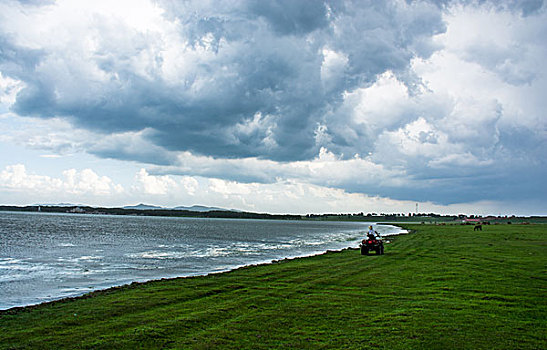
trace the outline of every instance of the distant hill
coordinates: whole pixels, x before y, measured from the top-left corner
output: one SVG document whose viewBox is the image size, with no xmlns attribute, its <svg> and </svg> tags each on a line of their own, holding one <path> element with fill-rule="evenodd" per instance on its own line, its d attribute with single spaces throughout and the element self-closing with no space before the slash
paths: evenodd
<svg viewBox="0 0 547 350">
<path fill-rule="evenodd" d="M 141 204 L 130 206 L 124 206 L 123 209 L 142 210 L 183 210 L 197 212 L 225 211 L 232 212 L 238 212 L 235 210 L 233 210 L 216 207 L 210 207 L 199 205 L 194 205 L 189 207 L 185 206 L 178 206 L 173 208 L 169 208 L 158 206 L 151 205 L 140 203 Z"/>
<path fill-rule="evenodd" d="M 124 206 L 123 209 L 127 209 L 146 210 L 150 210 L 161 209 L 165 209 L 165 208 L 158 206 L 149 205 L 141 203 L 140 204 L 132 206 Z"/>
<path fill-rule="evenodd" d="M 37 204 L 32 205 L 35 206 L 41 206 L 46 207 L 44 206 L 55 207 L 71 207 L 82 206 L 86 206 L 82 204 L 63 203 L 54 203 L 56 204 L 50 203 L 39 203 Z"/>
<path fill-rule="evenodd" d="M 221 208 L 215 207 L 210 207 L 198 205 L 194 205 L 190 207 L 182 206 L 178 206 L 172 209 L 177 210 L 185 210 L 197 212 L 201 212 L 220 211 L 236 211 L 234 210 Z"/>
</svg>

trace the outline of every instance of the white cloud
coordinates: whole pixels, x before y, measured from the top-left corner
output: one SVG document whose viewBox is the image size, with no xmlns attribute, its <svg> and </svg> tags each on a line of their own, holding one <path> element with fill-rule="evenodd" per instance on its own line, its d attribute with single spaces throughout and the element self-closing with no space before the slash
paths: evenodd
<svg viewBox="0 0 547 350">
<path fill-rule="evenodd" d="M 188 176 L 183 176 L 181 180 L 181 183 L 185 190 L 187 194 L 191 196 L 195 196 L 197 191 L 199 190 L 199 183 L 195 178 Z"/>
<path fill-rule="evenodd" d="M 4 119 L 0 120 L 0 137 L 3 142 L 21 145 L 27 148 L 51 152 L 56 155 L 67 155 L 85 151 L 88 145 L 103 139 L 100 135 L 94 133 L 86 130 L 75 128 L 67 121 L 59 118 L 44 119 L 36 118 L 23 118 L 13 114 L 7 113 Z"/>
<path fill-rule="evenodd" d="M 344 103 L 349 104 L 348 109 L 352 111 L 353 122 L 368 129 L 371 136 L 377 134 L 382 130 L 391 128 L 395 125 L 400 125 L 415 108 L 414 103 L 410 98 L 408 94 L 408 89 L 404 84 L 395 77 L 393 73 L 388 71 L 379 76 L 374 84 L 369 87 L 360 88 L 344 96 Z"/>
<path fill-rule="evenodd" d="M 75 194 L 89 193 L 95 195 L 109 195 L 122 192 L 124 188 L 120 185 L 114 184 L 111 179 L 105 176 L 100 176 L 90 169 L 84 169 L 79 172 L 74 169 L 69 169 L 62 173 L 65 179 L 64 184 L 65 189 L 68 193 Z"/>
<path fill-rule="evenodd" d="M 423 118 L 418 119 L 405 125 L 405 127 L 392 132 L 388 131 L 384 132 L 377 142 L 383 147 L 382 151 L 389 155 L 399 153 L 405 157 L 425 157 L 429 158 L 436 157 L 441 157 L 449 152 L 451 153 L 456 151 L 457 146 L 449 144 L 447 135 L 437 129 Z"/>
<path fill-rule="evenodd" d="M 345 77 L 345 73 L 349 61 L 348 56 L 342 53 L 332 50 L 325 47 L 322 51 L 323 61 L 320 70 L 321 80 L 324 87 L 328 90 L 335 88 L 338 84 L 342 83 Z"/>
<path fill-rule="evenodd" d="M 230 128 L 228 134 L 233 136 L 233 142 L 237 144 L 248 141 L 249 142 L 254 142 L 258 148 L 263 146 L 269 149 L 279 147 L 274 137 L 275 131 L 277 127 L 276 121 L 277 117 L 273 115 L 263 115 L 259 112 L 256 112 L 252 118 L 246 119 L 241 122 L 237 123 L 234 127 Z"/>
<path fill-rule="evenodd" d="M 62 180 L 40 175 L 27 174 L 25 165 L 20 164 L 7 166 L 0 174 L 1 186 L 6 189 L 13 190 L 23 190 L 38 189 L 50 192 L 54 191 L 63 187 L 63 183 Z"/>
<path fill-rule="evenodd" d="M 7 77 L 3 76 L 2 72 L 0 70 L 0 106 L 5 106 L 6 108 L 12 105 L 16 100 L 16 96 L 19 91 L 23 88 L 23 82 Z"/>
<path fill-rule="evenodd" d="M 446 94 L 458 102 L 460 100 L 466 103 L 473 100 L 475 104 L 491 104 L 495 100 L 503 109 L 499 121 L 505 125 L 515 125 L 533 129 L 540 125 L 545 125 L 544 111 L 547 104 L 544 99 L 539 99 L 538 95 L 547 85 L 547 71 L 542 62 L 547 55 L 547 47 L 542 39 L 547 32 L 546 11 L 534 16 L 523 17 L 518 12 L 502 11 L 490 6 L 454 6 L 445 16 L 448 30 L 435 38 L 443 48 L 428 59 L 415 59 L 413 65 L 415 71 L 420 75 L 435 94 Z"/>
<path fill-rule="evenodd" d="M 134 188 L 134 190 L 141 190 L 145 194 L 158 194 L 162 195 L 166 194 L 171 191 L 178 188 L 178 184 L 169 176 L 153 176 L 149 175 L 145 169 L 141 169 L 135 176 L 136 182 L 138 187 Z"/>
<path fill-rule="evenodd" d="M 32 198 L 32 191 L 36 191 L 39 195 L 48 194 L 60 194 L 102 196 L 117 195 L 124 191 L 122 186 L 114 183 L 111 179 L 106 176 L 100 176 L 90 169 L 84 169 L 81 171 L 71 169 L 64 171 L 61 178 L 56 178 L 48 176 L 27 173 L 25 165 L 21 164 L 7 166 L 0 174 L 0 188 L 11 191 L 25 192 Z"/>
<path fill-rule="evenodd" d="M 329 135 L 328 128 L 326 125 L 318 123 L 316 128 L 314 132 L 316 145 L 321 146 L 328 146 L 332 141 L 332 137 Z"/>
</svg>

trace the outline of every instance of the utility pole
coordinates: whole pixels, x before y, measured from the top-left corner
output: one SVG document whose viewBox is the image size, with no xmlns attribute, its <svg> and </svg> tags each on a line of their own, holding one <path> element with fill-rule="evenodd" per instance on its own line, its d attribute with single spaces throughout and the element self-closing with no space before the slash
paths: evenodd
<svg viewBox="0 0 547 350">
<path fill-rule="evenodd" d="M 418 203 L 416 203 L 416 214 L 418 214 Z"/>
</svg>

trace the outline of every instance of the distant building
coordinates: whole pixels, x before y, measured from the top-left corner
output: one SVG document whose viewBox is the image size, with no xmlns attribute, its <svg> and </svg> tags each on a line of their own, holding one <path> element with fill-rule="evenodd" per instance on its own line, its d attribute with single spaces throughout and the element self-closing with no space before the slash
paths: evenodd
<svg viewBox="0 0 547 350">
<path fill-rule="evenodd" d="M 461 221 L 464 223 L 479 223 L 483 221 L 483 219 L 479 218 L 465 218 Z"/>
<path fill-rule="evenodd" d="M 464 217 L 461 222 L 464 223 L 489 223 L 487 222 L 497 219 L 494 217 L 491 216 L 487 217 L 478 217 L 470 218 Z"/>
</svg>

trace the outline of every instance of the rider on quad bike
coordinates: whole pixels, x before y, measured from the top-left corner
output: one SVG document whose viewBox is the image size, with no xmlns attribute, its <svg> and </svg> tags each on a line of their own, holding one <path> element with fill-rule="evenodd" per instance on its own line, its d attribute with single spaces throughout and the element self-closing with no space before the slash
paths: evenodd
<svg viewBox="0 0 547 350">
<path fill-rule="evenodd" d="M 380 255 L 384 254 L 384 249 L 383 242 L 379 234 L 374 230 L 372 226 L 369 226 L 369 230 L 367 233 L 367 238 L 362 241 L 360 245 L 361 255 L 369 255 L 370 250 L 375 250 L 376 254 Z"/>
</svg>

